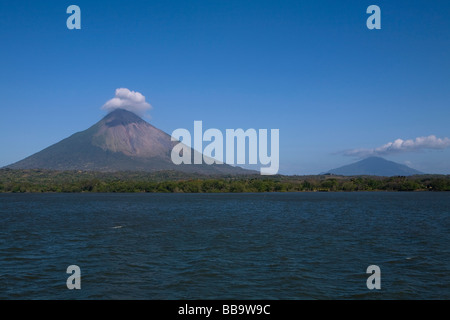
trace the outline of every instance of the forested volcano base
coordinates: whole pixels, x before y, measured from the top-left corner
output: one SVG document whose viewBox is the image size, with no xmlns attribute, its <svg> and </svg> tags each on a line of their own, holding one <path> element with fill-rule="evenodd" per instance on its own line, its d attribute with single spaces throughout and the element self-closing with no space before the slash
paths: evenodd
<svg viewBox="0 0 450 320">
<path fill-rule="evenodd" d="M 166 193 L 181 192 L 187 193 L 244 192 L 291 192 L 324 191 L 450 191 L 450 175 L 418 175 L 406 177 L 401 176 L 397 177 L 355 176 L 350 177 L 331 175 L 297 176 L 285 176 L 279 175 L 273 176 L 247 175 L 226 175 L 216 176 L 182 173 L 174 171 L 162 171 L 153 173 L 139 172 L 116 172 L 110 173 L 86 171 L 20 170 L 0 169 L 0 192 L 104 192 L 162 192 Z"/>
</svg>

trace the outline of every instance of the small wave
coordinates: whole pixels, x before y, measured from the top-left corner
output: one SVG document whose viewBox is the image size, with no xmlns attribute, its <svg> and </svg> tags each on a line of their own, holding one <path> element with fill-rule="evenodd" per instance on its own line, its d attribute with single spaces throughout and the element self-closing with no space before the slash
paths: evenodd
<svg viewBox="0 0 450 320">
<path fill-rule="evenodd" d="M 119 229 L 123 227 L 124 226 L 119 226 L 121 225 L 112 227 L 112 229 Z"/>
</svg>

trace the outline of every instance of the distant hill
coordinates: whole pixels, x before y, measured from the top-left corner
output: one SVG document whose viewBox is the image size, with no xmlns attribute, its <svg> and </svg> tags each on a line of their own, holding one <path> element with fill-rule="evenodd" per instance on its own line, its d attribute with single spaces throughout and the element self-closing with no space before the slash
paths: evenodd
<svg viewBox="0 0 450 320">
<path fill-rule="evenodd" d="M 170 155 L 173 146 L 179 142 L 171 140 L 171 136 L 156 128 L 133 113 L 122 109 L 116 109 L 91 127 L 84 131 L 76 133 L 69 137 L 49 147 L 7 167 L 13 169 L 39 169 L 62 170 L 82 170 L 108 172 L 119 171 L 144 171 L 151 172 L 165 170 L 171 170 L 189 173 L 212 174 L 243 174 L 255 172 L 224 164 L 216 164 L 210 165 L 204 164 L 186 164 L 176 165 L 172 163 Z M 193 158 L 194 149 L 190 150 Z"/>
<path fill-rule="evenodd" d="M 390 161 L 380 157 L 370 157 L 357 162 L 327 171 L 327 173 L 338 175 L 348 176 L 355 175 L 364 175 L 387 176 L 408 176 L 418 174 L 424 174 L 421 172 L 416 170 L 409 167 L 405 165 Z"/>
</svg>

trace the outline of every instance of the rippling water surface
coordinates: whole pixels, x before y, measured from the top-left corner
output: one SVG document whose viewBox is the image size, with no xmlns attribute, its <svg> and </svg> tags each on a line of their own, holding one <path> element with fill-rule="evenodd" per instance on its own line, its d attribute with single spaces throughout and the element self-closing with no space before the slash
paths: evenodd
<svg viewBox="0 0 450 320">
<path fill-rule="evenodd" d="M 450 299 L 450 193 L 308 193 L 232 194 L 0 194 L 0 299 L 373 299 Z M 381 268 L 381 290 L 369 291 L 366 286 L 366 268 L 373 263 Z M 74 264 L 81 268 L 81 290 L 68 290 L 66 268 Z"/>
</svg>

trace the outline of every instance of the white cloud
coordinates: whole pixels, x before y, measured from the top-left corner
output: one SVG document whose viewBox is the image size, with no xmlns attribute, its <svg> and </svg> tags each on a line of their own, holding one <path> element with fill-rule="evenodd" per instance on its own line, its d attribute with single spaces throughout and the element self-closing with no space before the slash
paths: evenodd
<svg viewBox="0 0 450 320">
<path fill-rule="evenodd" d="M 347 150 L 341 153 L 347 156 L 359 157 L 362 158 L 370 156 L 384 156 L 396 153 L 401 153 L 408 152 L 419 151 L 427 149 L 444 149 L 450 147 L 450 139 L 446 137 L 442 138 L 438 138 L 433 135 L 425 137 L 418 137 L 414 139 L 404 140 L 400 139 L 396 139 L 394 142 L 390 142 L 384 145 L 377 148 L 369 149 L 357 149 Z"/>
<path fill-rule="evenodd" d="M 119 88 L 115 90 L 115 97 L 109 100 L 103 105 L 101 109 L 110 112 L 116 109 L 124 109 L 132 112 L 142 117 L 145 115 L 146 111 L 150 110 L 153 107 L 146 101 L 145 96 L 138 92 L 132 91 L 126 88 Z"/>
</svg>

